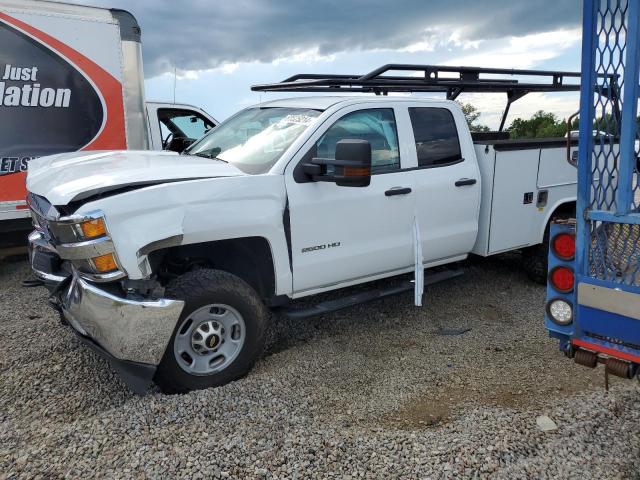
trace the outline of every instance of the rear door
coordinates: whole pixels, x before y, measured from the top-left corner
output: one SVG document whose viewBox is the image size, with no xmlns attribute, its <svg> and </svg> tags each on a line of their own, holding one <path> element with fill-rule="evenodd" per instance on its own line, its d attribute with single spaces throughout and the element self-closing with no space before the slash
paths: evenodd
<svg viewBox="0 0 640 480">
<path fill-rule="evenodd" d="M 448 104 L 429 106 L 417 103 L 408 105 L 406 111 L 413 135 L 411 146 L 417 159 L 417 167 L 413 170 L 416 199 L 416 214 L 422 245 L 422 252 L 425 264 L 435 263 L 467 254 L 473 247 L 477 236 L 480 199 L 480 175 L 473 147 L 462 112 L 448 108 Z"/>
<path fill-rule="evenodd" d="M 375 276 L 386 276 L 413 265 L 412 227 L 413 223 L 414 197 L 412 193 L 412 172 L 401 169 L 411 154 L 399 141 L 394 108 L 373 103 L 347 107 L 334 114 L 310 139 L 298 158 L 291 162 L 285 174 L 290 219 L 293 289 L 297 293 L 334 288 L 341 284 L 356 283 Z M 373 174 L 368 187 L 340 187 L 333 183 L 311 181 L 300 172 L 300 165 L 312 157 L 335 158 L 336 143 L 344 139 L 363 139 L 370 142 L 372 148 Z"/>
</svg>

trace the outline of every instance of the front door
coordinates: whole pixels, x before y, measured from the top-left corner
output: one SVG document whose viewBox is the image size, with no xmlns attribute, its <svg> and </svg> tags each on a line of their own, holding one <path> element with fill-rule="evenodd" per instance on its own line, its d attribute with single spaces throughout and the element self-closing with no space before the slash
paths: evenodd
<svg viewBox="0 0 640 480">
<path fill-rule="evenodd" d="M 379 275 L 383 276 L 411 266 L 413 262 L 412 236 L 414 203 L 412 171 L 401 171 L 404 153 L 399 146 L 394 109 L 357 105 L 342 110 L 327 122 L 328 127 L 317 132 L 306 147 L 307 155 L 296 165 L 290 165 L 286 175 L 291 227 L 293 287 L 295 293 L 327 288 Z M 372 179 L 368 187 L 339 187 L 333 183 L 312 181 L 299 174 L 299 164 L 311 157 L 335 158 L 336 142 L 345 139 L 364 139 L 372 145 Z"/>
</svg>

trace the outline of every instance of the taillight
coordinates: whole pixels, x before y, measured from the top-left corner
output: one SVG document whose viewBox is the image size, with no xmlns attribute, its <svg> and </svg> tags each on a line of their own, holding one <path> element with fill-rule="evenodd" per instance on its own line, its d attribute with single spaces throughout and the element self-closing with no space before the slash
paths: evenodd
<svg viewBox="0 0 640 480">
<path fill-rule="evenodd" d="M 551 270 L 549 277 L 549 281 L 554 289 L 560 293 L 569 293 L 573 291 L 574 287 L 574 273 L 572 269 L 566 266 L 557 266 Z"/>
<path fill-rule="evenodd" d="M 551 242 L 551 249 L 555 256 L 564 261 L 569 261 L 574 259 L 576 250 L 575 236 L 569 233 L 560 233 L 553 238 Z"/>
<path fill-rule="evenodd" d="M 575 287 L 576 279 L 574 263 L 576 259 L 576 243 L 575 224 L 572 220 L 568 222 L 552 223 L 550 227 L 548 263 L 549 267 L 547 282 L 547 297 L 545 323 L 550 332 L 554 332 L 561 335 L 570 335 L 573 331 L 571 326 L 574 321 L 574 305 L 576 301 L 575 294 Z"/>
</svg>

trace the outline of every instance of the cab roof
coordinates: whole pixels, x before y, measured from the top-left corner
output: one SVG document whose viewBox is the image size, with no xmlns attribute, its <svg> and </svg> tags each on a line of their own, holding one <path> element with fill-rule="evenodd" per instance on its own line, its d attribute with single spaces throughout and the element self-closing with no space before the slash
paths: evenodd
<svg viewBox="0 0 640 480">
<path fill-rule="evenodd" d="M 321 110 L 325 110 L 337 104 L 351 104 L 377 102 L 386 103 L 400 101 L 418 101 L 428 103 L 441 103 L 447 100 L 441 99 L 434 99 L 411 96 L 381 96 L 359 95 L 350 95 L 346 96 L 320 96 L 298 97 L 283 98 L 259 103 L 253 106 L 265 107 L 263 108 L 276 107 L 303 108 Z"/>
</svg>

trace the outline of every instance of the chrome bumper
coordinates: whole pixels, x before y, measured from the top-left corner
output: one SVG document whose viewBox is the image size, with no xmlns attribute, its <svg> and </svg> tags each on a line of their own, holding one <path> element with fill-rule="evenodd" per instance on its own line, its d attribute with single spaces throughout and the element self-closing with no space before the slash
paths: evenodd
<svg viewBox="0 0 640 480">
<path fill-rule="evenodd" d="M 40 252 L 57 255 L 57 253 L 47 241 L 44 237 L 43 234 L 37 231 L 33 231 L 28 237 L 29 247 L 29 259 L 33 273 L 38 278 L 43 281 L 48 288 L 54 288 L 68 276 L 68 273 L 61 271 L 49 271 L 37 265 L 35 261 L 37 252 Z"/>
<path fill-rule="evenodd" d="M 78 333 L 93 340 L 109 354 L 118 360 L 153 365 L 160 363 L 184 305 L 184 301 L 165 299 L 146 301 L 135 301 L 119 297 L 98 288 L 74 274 L 68 286 L 57 293 L 57 302 L 63 316 Z"/>
<path fill-rule="evenodd" d="M 88 258 L 92 255 L 87 252 L 99 252 L 94 255 L 100 255 L 100 250 L 96 250 L 95 242 L 85 242 L 73 244 L 66 244 L 53 245 L 45 236 L 41 231 L 35 230 L 28 236 L 29 248 L 29 257 L 31 266 L 35 276 L 41 280 L 50 290 L 54 288 L 70 275 L 71 271 L 68 264 L 66 269 L 62 268 L 57 270 L 46 269 L 41 266 L 37 260 L 36 255 L 40 252 L 46 255 L 54 254 L 61 262 L 65 261 L 69 264 L 69 260 L 86 256 Z M 78 274 L 93 282 L 102 283 L 109 283 L 124 277 L 124 272 L 117 270 L 117 271 L 100 274 L 95 273 L 91 274 L 80 272 Z M 102 245 L 108 245 L 111 248 L 110 240 L 107 244 L 103 241 Z M 76 252 L 74 248 L 78 249 Z"/>
<path fill-rule="evenodd" d="M 182 301 L 169 299 L 147 300 L 132 300 L 115 295 L 80 277 L 78 272 L 67 264 L 62 263 L 55 249 L 40 232 L 36 231 L 29 236 L 29 255 L 33 272 L 51 292 L 50 302 L 80 338 L 83 343 L 107 359 L 123 380 L 134 392 L 141 394 L 145 392 L 163 356 L 184 305 Z"/>
</svg>

